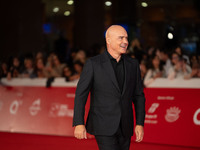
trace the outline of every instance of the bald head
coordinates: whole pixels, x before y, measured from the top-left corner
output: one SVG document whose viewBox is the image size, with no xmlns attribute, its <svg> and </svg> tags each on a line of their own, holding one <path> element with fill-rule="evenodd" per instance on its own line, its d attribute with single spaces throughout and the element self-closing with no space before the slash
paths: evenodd
<svg viewBox="0 0 200 150">
<path fill-rule="evenodd" d="M 128 36 L 126 31 L 122 26 L 118 25 L 113 25 L 109 27 L 106 32 L 106 39 L 107 51 L 108 49 L 109 53 L 113 54 L 114 53 L 116 55 L 120 55 L 124 53 L 126 53 L 126 52 L 128 45 Z"/>
<path fill-rule="evenodd" d="M 118 25 L 113 25 L 109 27 L 106 32 L 106 41 L 107 39 L 108 38 L 117 32 L 122 31 L 126 32 L 126 31 L 122 26 Z"/>
</svg>

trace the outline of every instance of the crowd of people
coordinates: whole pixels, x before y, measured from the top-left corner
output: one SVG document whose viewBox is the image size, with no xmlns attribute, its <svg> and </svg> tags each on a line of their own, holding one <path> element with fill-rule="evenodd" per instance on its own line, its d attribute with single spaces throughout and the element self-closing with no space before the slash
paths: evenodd
<svg viewBox="0 0 200 150">
<path fill-rule="evenodd" d="M 200 55 L 191 54 L 190 56 L 184 54 L 180 46 L 173 49 L 160 49 L 151 47 L 146 50 L 142 49 L 142 48 L 138 39 L 135 39 L 130 42 L 127 52 L 132 58 L 136 58 L 140 63 L 141 75 L 145 86 L 149 85 L 157 78 L 167 78 L 170 80 L 177 78 L 182 78 L 186 80 L 192 78 L 196 77 L 200 78 Z M 83 50 L 79 50 L 75 52 L 71 52 L 70 56 L 67 61 L 61 61 L 58 55 L 54 51 L 48 55 L 42 52 L 39 52 L 34 55 L 27 55 L 22 59 L 19 57 L 14 57 L 8 62 L 1 62 L 0 75 L 1 79 L 3 77 L 9 80 L 13 78 L 47 78 L 51 79 L 57 77 L 65 77 L 67 81 L 79 80 L 84 64 L 87 59 L 87 53 Z"/>
<path fill-rule="evenodd" d="M 195 77 L 200 78 L 200 55 L 193 54 L 187 55 L 185 54 L 180 46 L 174 47 L 176 48 L 166 49 L 162 49 L 150 47 L 145 51 L 141 48 L 140 43 L 137 38 L 136 39 L 132 41 L 128 50 L 129 55 L 134 58 L 137 58 L 140 63 L 141 75 L 144 82 L 144 85 L 147 86 L 151 84 L 156 78 L 166 78 L 170 80 L 172 80 L 176 78 L 181 78 L 186 80 Z"/>
<path fill-rule="evenodd" d="M 80 51 L 74 52 L 71 55 L 70 63 L 65 62 L 61 62 L 60 58 L 58 56 L 55 52 L 53 52 L 46 56 L 43 52 L 38 52 L 35 56 L 30 54 L 26 56 L 21 60 L 21 57 L 15 57 L 11 58 L 11 61 L 7 63 L 5 62 L 1 63 L 1 69 L 0 73 L 1 77 L 8 78 L 6 79 L 11 80 L 13 78 L 47 78 L 51 79 L 57 77 L 65 77 L 67 81 L 78 80 L 82 71 L 84 64 L 86 60 L 86 53 L 82 50 L 78 50 Z"/>
</svg>

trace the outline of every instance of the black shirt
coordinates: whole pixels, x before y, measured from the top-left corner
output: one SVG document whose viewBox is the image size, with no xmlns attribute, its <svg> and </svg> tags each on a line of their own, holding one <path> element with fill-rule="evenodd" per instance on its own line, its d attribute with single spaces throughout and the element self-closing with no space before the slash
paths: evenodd
<svg viewBox="0 0 200 150">
<path fill-rule="evenodd" d="M 124 80 L 125 73 L 124 72 L 124 63 L 123 54 L 121 57 L 119 61 L 119 62 L 110 55 L 108 51 L 107 52 L 107 53 L 109 57 L 113 68 L 115 73 L 116 78 L 118 82 L 119 87 L 122 93 L 123 90 Z"/>
</svg>

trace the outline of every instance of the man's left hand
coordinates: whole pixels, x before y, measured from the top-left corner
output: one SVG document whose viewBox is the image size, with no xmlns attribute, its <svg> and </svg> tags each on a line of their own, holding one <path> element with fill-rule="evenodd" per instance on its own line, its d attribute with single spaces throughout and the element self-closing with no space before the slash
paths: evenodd
<svg viewBox="0 0 200 150">
<path fill-rule="evenodd" d="M 135 130 L 136 138 L 136 142 L 141 142 L 143 139 L 144 134 L 144 130 L 142 125 L 136 125 Z"/>
</svg>

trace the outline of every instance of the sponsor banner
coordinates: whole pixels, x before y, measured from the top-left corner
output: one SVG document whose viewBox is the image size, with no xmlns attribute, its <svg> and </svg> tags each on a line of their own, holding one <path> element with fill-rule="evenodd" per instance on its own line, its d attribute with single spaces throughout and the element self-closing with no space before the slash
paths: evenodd
<svg viewBox="0 0 200 150">
<path fill-rule="evenodd" d="M 71 83 L 67 86 L 64 86 L 64 82 L 59 88 L 59 83 L 55 83 L 53 87 L 49 88 L 41 86 L 26 86 L 15 83 L 14 86 L 0 86 L 0 131 L 13 132 L 40 134 L 46 134 L 68 136 L 73 136 L 74 129 L 72 126 L 73 111 L 75 92 L 76 88 L 75 83 Z M 145 130 L 144 142 L 187 146 L 200 147 L 199 138 L 200 140 L 200 88 L 162 88 L 155 87 L 144 89 L 146 100 L 146 113 L 144 130 Z M 86 106 L 86 114 L 88 113 L 89 107 L 89 100 Z M 35 82 L 39 85 L 39 83 Z"/>
<path fill-rule="evenodd" d="M 145 132 L 144 141 L 149 142 L 165 144 L 180 145 L 187 146 L 200 147 L 199 138 L 200 140 L 200 99 L 199 101 L 200 93 L 200 89 L 189 89 L 183 88 L 185 89 L 174 88 L 176 89 L 168 88 L 145 88 L 146 104 L 146 111 L 145 124 L 144 128 Z"/>
<path fill-rule="evenodd" d="M 25 133 L 47 134 L 62 135 L 73 136 L 72 119 L 73 115 L 73 111 L 75 91 L 75 87 L 67 88 L 59 88 L 31 87 L 22 87 L 18 86 L 12 87 L 4 87 L 0 86 L 0 127 L 0 131 L 20 132 Z"/>
</svg>

